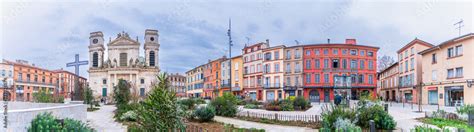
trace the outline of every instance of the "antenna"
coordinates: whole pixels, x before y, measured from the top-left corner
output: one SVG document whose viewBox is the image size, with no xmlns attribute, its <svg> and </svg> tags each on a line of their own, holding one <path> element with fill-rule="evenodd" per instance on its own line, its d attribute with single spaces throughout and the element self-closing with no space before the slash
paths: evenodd
<svg viewBox="0 0 474 132">
<path fill-rule="evenodd" d="M 454 25 L 455 27 L 457 24 L 456 30 L 457 28 L 459 32 L 459 36 L 461 36 L 461 28 L 464 27 L 463 21 L 461 18 L 461 20 L 455 23 Z"/>
</svg>

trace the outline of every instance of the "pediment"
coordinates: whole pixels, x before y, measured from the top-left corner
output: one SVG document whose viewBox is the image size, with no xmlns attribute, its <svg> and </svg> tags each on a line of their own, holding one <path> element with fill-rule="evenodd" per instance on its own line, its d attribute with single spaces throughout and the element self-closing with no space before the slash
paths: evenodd
<svg viewBox="0 0 474 132">
<path fill-rule="evenodd" d="M 131 39 L 128 35 L 127 33 L 121 33 L 123 34 L 118 34 L 116 39 L 115 39 L 108 43 L 108 45 L 140 45 L 140 43 L 136 40 Z"/>
</svg>

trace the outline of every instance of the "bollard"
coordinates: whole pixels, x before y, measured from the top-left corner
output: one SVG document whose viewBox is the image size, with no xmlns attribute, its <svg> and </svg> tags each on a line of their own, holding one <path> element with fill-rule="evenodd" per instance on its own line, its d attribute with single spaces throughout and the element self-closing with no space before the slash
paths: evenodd
<svg viewBox="0 0 474 132">
<path fill-rule="evenodd" d="M 376 132 L 375 125 L 374 121 L 372 120 L 369 121 L 370 132 Z"/>
</svg>

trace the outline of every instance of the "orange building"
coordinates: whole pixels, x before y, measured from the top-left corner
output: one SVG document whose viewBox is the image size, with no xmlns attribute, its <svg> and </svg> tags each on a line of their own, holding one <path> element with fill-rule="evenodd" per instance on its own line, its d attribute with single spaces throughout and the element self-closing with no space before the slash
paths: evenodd
<svg viewBox="0 0 474 132">
<path fill-rule="evenodd" d="M 14 89 L 15 93 L 12 97 L 12 100 L 17 101 L 33 101 L 33 94 L 41 90 L 45 90 L 49 93 L 54 94 L 56 89 L 58 86 L 58 76 L 52 71 L 38 67 L 33 64 L 29 65 L 27 61 L 22 60 L 18 60 L 14 62 L 5 60 L 6 63 L 13 65 L 14 69 L 14 73 L 13 77 L 14 83 Z"/>
<path fill-rule="evenodd" d="M 76 100 L 82 100 L 82 96 L 83 97 L 81 94 L 85 87 L 86 89 L 87 85 L 87 79 L 83 77 L 77 75 L 68 71 L 63 70 L 61 69 L 62 70 L 57 70 L 53 71 L 57 76 L 59 78 L 58 87 L 57 94 L 61 95 L 67 100 L 73 98 L 73 94 L 76 93 L 77 93 L 75 90 L 75 80 L 77 77 L 78 81 L 78 90 L 81 92 L 78 92 L 81 95 L 78 95 L 79 99 L 73 99 Z"/>
<path fill-rule="evenodd" d="M 303 59 L 304 95 L 305 98 L 313 102 L 334 102 L 335 95 L 339 94 L 344 97 L 350 97 L 353 99 L 358 99 L 362 93 L 364 94 L 376 96 L 376 87 L 377 81 L 376 77 L 377 71 L 376 73 L 377 52 L 379 48 L 370 46 L 357 45 L 355 39 L 347 39 L 345 44 L 321 44 L 303 45 Z"/>
<path fill-rule="evenodd" d="M 203 90 L 205 99 L 206 98 L 213 98 L 218 96 L 218 90 L 220 86 L 220 73 L 221 63 L 224 59 L 225 61 L 225 55 L 224 57 L 211 61 L 209 61 L 209 63 L 204 65 L 204 88 Z"/>
</svg>

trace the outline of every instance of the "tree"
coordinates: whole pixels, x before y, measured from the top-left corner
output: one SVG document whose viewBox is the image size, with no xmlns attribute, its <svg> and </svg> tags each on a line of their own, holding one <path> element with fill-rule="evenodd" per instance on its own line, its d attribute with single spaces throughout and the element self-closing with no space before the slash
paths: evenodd
<svg viewBox="0 0 474 132">
<path fill-rule="evenodd" d="M 224 93 L 224 95 L 216 98 L 217 99 L 212 100 L 210 104 L 212 106 L 216 109 L 216 115 L 230 117 L 234 117 L 237 112 L 237 106 L 238 100 L 235 96 L 230 93 Z"/>
<path fill-rule="evenodd" d="M 127 105 L 130 100 L 130 85 L 125 81 L 127 80 L 120 79 L 117 86 L 114 87 L 114 98 L 116 105 L 118 108 L 122 105 Z"/>
<path fill-rule="evenodd" d="M 378 69 L 376 70 L 381 71 L 387 68 L 396 62 L 395 61 L 393 58 L 393 57 L 385 55 L 381 57 L 378 57 L 378 63 L 377 67 Z"/>
<path fill-rule="evenodd" d="M 48 93 L 47 91 L 43 90 L 39 90 L 38 92 L 34 93 L 33 92 L 33 97 L 35 101 L 35 102 L 44 103 L 52 103 L 53 101 L 53 95 Z"/>
<path fill-rule="evenodd" d="M 84 97 L 84 102 L 85 104 L 89 104 L 91 109 L 92 107 L 93 109 L 93 103 L 94 99 L 91 88 L 90 87 L 86 87 L 88 88 L 84 89 L 84 95 L 83 93 Z"/>
<path fill-rule="evenodd" d="M 170 86 L 168 80 L 166 73 L 162 73 L 157 76 L 159 83 L 157 83 L 137 109 L 138 116 L 136 129 L 143 131 L 163 131 L 176 128 L 183 128 L 184 126 L 182 121 L 183 115 L 179 110 L 179 105 L 176 97 L 174 92 L 168 90 Z"/>
</svg>

